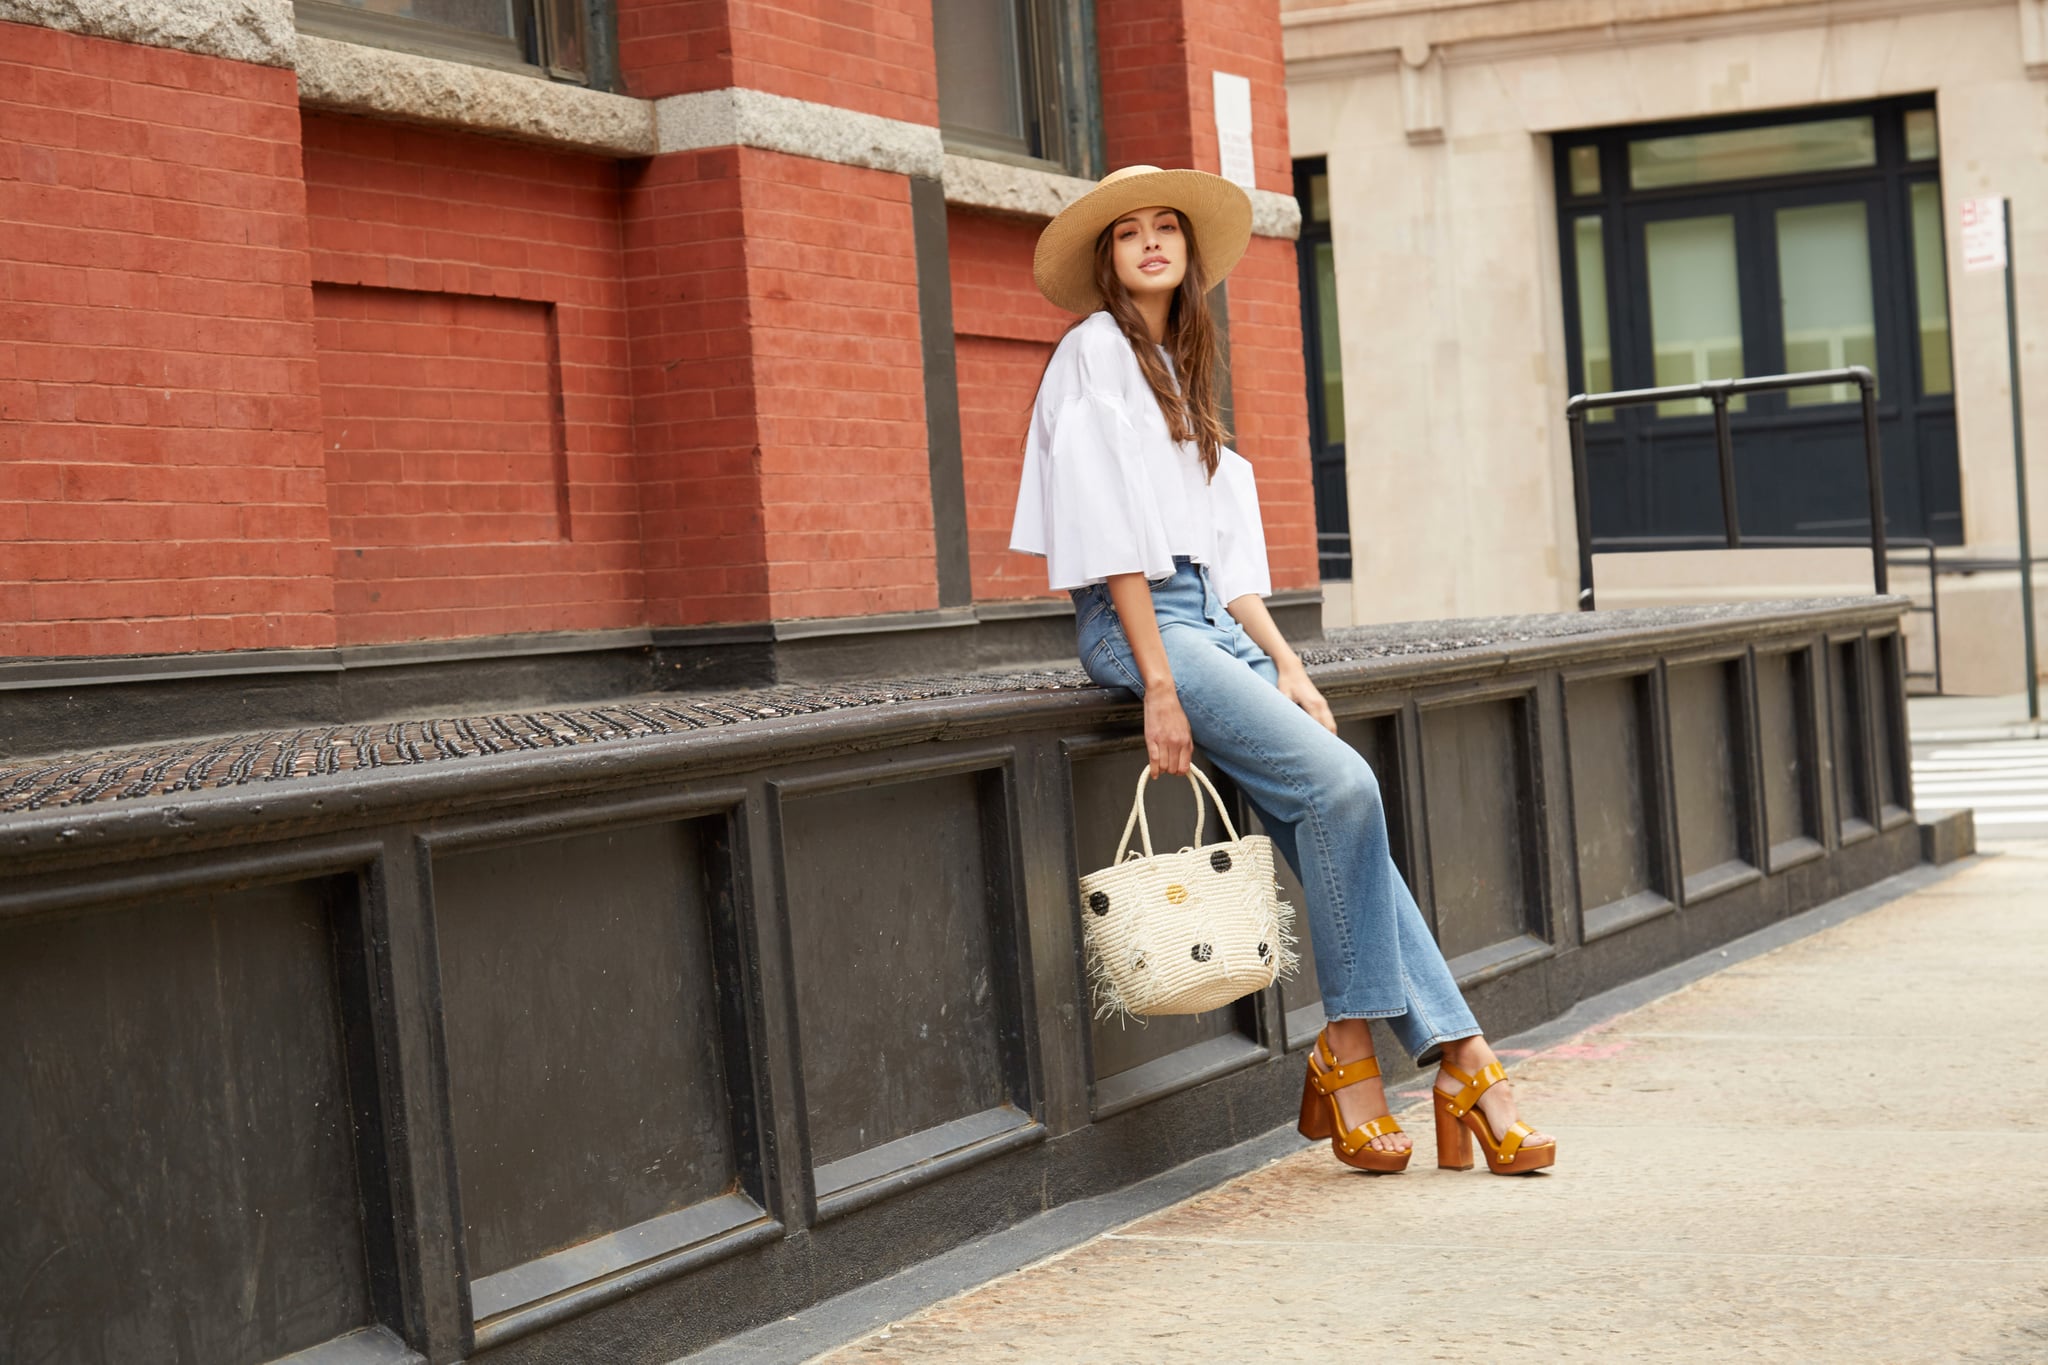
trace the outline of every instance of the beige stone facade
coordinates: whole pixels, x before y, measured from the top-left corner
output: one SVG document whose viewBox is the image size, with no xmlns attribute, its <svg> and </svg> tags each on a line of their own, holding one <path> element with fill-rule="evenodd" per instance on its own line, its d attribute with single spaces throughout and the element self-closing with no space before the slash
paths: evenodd
<svg viewBox="0 0 2048 1365">
<path fill-rule="evenodd" d="M 2048 173 L 2048 0 L 1839 0 L 1795 5 L 1759 0 L 1374 0 L 1336 5 L 1284 0 L 1293 154 L 1326 157 L 1342 342 L 1354 580 L 1329 592 L 1331 624 L 1570 608 L 1578 588 L 1572 478 L 1563 409 L 1569 396 L 1552 136 L 1563 132 L 1932 93 L 1938 120 L 1965 545 L 1954 554 L 2012 556 L 2017 538 L 2003 290 L 1997 272 L 1965 273 L 1953 233 L 1961 199 L 2005 194 L 2013 204 L 2035 553 L 2048 552 Z M 1870 587 L 1868 555 L 1811 551 L 1598 556 L 1595 575 L 1602 606 Z M 1945 670 L 1950 690 L 2014 692 L 2021 684 L 2016 573 L 1943 580 Z M 1926 575 L 1899 572 L 1894 588 L 1914 590 Z"/>
</svg>

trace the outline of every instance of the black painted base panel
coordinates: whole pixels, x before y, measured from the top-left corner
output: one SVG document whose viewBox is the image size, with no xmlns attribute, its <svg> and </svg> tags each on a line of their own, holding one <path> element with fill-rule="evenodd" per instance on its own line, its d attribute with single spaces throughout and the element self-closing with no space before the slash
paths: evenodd
<svg viewBox="0 0 2048 1365">
<path fill-rule="evenodd" d="M 664 1362 L 911 1266 L 929 1257 L 1069 1202 L 1120 1189 L 1205 1154 L 1232 1146 L 1292 1121 L 1299 1105 L 1303 1062 L 1299 1048 L 986 1162 L 945 1182 L 904 1192 L 860 1222 L 831 1222 L 773 1241 L 675 1283 L 646 1290 L 606 1313 L 604 1323 L 568 1321 L 475 1358 L 496 1365 L 547 1365 L 602 1356 L 620 1362 Z M 1584 999 L 1660 970 L 1918 865 L 1920 833 L 1906 824 L 1854 847 L 1840 863 L 1753 883 L 1723 898 L 1620 933 L 1596 945 L 1550 955 L 1476 984 L 1465 983 L 1468 1000 L 1489 1036 L 1508 1037 L 1556 1018 Z M 1375 1025 L 1376 1050 L 1391 1084 L 1418 1073 L 1386 1028 Z"/>
</svg>

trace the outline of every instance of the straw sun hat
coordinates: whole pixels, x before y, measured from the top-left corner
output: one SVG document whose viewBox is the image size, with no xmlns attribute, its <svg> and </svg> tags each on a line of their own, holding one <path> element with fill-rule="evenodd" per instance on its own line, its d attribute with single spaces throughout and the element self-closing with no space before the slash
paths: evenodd
<svg viewBox="0 0 2048 1365">
<path fill-rule="evenodd" d="M 1039 236 L 1034 257 L 1034 278 L 1041 292 L 1056 306 L 1083 315 L 1103 306 L 1094 281 L 1094 243 L 1103 229 L 1137 209 L 1158 205 L 1177 209 L 1190 222 L 1210 288 L 1220 284 L 1243 256 L 1251 236 L 1252 209 L 1248 194 L 1234 182 L 1205 172 L 1140 165 L 1115 170 L 1054 217 Z"/>
</svg>

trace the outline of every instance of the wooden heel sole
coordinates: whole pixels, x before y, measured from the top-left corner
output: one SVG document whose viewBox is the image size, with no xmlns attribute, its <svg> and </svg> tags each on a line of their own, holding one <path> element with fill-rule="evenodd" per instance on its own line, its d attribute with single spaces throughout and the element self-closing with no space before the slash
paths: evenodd
<svg viewBox="0 0 2048 1365">
<path fill-rule="evenodd" d="M 1471 1135 L 1459 1118 L 1451 1113 L 1445 1095 L 1440 1091 L 1433 1091 L 1434 1122 L 1439 1169 L 1462 1171 L 1471 1169 L 1473 1165 Z"/>
<path fill-rule="evenodd" d="M 1298 1129 L 1302 1136 L 1311 1140 L 1329 1139 L 1334 1133 L 1329 1111 L 1329 1103 L 1309 1081 L 1305 1080 Z"/>
</svg>

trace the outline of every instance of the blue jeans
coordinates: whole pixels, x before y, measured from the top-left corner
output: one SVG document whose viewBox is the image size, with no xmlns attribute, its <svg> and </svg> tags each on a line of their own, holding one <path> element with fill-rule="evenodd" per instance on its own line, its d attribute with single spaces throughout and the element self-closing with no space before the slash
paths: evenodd
<svg viewBox="0 0 2048 1365">
<path fill-rule="evenodd" d="M 1434 1061 L 1440 1043 L 1481 1033 L 1392 856 L 1379 785 L 1365 759 L 1277 690 L 1277 667 L 1227 612 L 1202 566 L 1181 557 L 1171 580 L 1151 582 L 1153 606 L 1180 702 L 1196 745 L 1243 793 L 1303 888 L 1325 1018 L 1383 1018 L 1419 1065 Z M 1080 660 L 1094 682 L 1143 694 L 1143 683 L 1105 584 L 1074 590 Z"/>
</svg>

